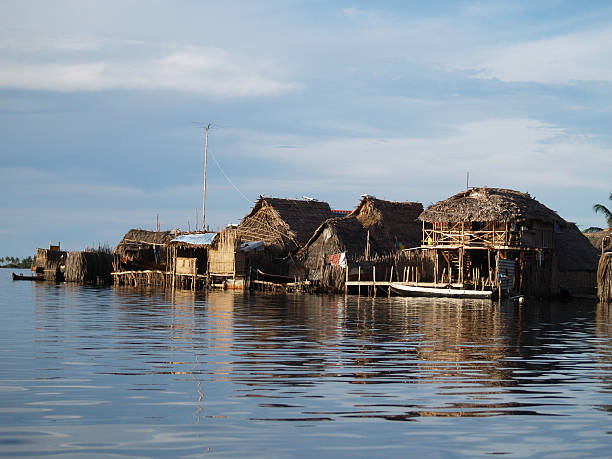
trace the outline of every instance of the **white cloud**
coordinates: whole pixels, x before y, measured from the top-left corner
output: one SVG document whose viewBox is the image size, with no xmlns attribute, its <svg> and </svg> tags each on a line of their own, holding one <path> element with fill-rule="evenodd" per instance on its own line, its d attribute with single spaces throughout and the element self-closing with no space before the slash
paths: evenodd
<svg viewBox="0 0 612 459">
<path fill-rule="evenodd" d="M 299 88 L 297 84 L 284 81 L 274 76 L 276 68 L 273 64 L 234 56 L 221 49 L 185 47 L 158 58 L 127 60 L 102 60 L 87 62 L 22 63 L 6 60 L 0 62 L 0 87 L 40 90 L 65 91 L 89 91 L 115 89 L 161 90 L 169 90 L 198 93 L 224 98 L 260 96 L 281 94 Z"/>
<path fill-rule="evenodd" d="M 376 183 L 383 187 L 408 182 L 429 183 L 433 180 L 441 183 L 464 183 L 466 171 L 480 185 L 509 187 L 523 190 L 546 186 L 581 187 L 606 191 L 609 187 L 609 176 L 612 169 L 612 150 L 597 146 L 590 137 L 572 135 L 560 127 L 534 120 L 524 119 L 494 119 L 467 123 L 459 126 L 452 135 L 429 138 L 412 137 L 379 139 L 373 138 L 340 138 L 323 140 L 318 142 L 307 139 L 286 137 L 263 140 L 257 143 L 265 146 L 255 154 L 302 164 L 303 168 L 317 168 L 316 176 L 320 178 L 321 168 L 333 179 L 334 187 L 349 182 L 356 183 L 363 182 Z M 297 145 L 291 149 L 272 148 L 272 145 Z"/>
<path fill-rule="evenodd" d="M 564 83 L 583 80 L 612 81 L 612 61 L 610 57 L 612 50 L 612 29 L 607 28 L 586 32 L 574 33 L 557 37 L 492 48 L 477 55 L 476 59 L 468 58 L 469 66 L 478 70 L 477 76 L 481 78 L 497 78 L 503 81 L 517 82 Z"/>
</svg>

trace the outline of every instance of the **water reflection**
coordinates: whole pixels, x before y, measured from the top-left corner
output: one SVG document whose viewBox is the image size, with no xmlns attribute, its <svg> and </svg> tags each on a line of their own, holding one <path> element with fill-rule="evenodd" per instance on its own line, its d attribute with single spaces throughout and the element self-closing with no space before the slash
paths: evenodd
<svg viewBox="0 0 612 459">
<path fill-rule="evenodd" d="M 35 284 L 18 291 L 27 301 L 15 297 L 14 313 L 3 326 L 5 364 L 0 374 L 0 440 L 4 451 L 34 456 L 51 443 L 60 454 L 113 454 L 170 455 L 178 449 L 194 456 L 213 446 L 232 456 L 252 453 L 255 446 L 289 454 L 328 444 L 342 452 L 408 444 L 414 451 L 442 443 L 474 454 L 518 451 L 515 437 L 518 427 L 531 426 L 521 431 L 521 441 L 528 441 L 532 452 L 554 451 L 557 443 L 569 451 L 603 451 L 610 437 L 602 427 L 609 423 L 612 388 L 612 325 L 609 306 L 580 303 L 565 305 L 551 303 L 501 304 L 475 300 L 390 298 L 361 298 L 350 296 L 251 295 L 234 292 L 148 291 L 124 287 L 103 289 Z M 327 441 L 317 445 L 299 429 L 306 428 Z M 87 426 L 95 426 L 100 435 L 73 436 Z M 129 426 L 133 439 L 118 424 Z M 495 436 L 495 446 L 484 447 Z M 488 440 L 478 439 L 486 431 Z"/>
</svg>

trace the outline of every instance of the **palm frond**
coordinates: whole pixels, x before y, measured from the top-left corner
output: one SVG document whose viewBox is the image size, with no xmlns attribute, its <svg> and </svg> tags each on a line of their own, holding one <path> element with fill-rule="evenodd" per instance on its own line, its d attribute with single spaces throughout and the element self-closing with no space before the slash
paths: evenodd
<svg viewBox="0 0 612 459">
<path fill-rule="evenodd" d="M 612 213 L 608 208 L 601 204 L 595 204 L 593 207 L 594 212 L 597 213 L 602 213 L 606 219 L 608 224 L 608 227 L 612 227 Z"/>
</svg>

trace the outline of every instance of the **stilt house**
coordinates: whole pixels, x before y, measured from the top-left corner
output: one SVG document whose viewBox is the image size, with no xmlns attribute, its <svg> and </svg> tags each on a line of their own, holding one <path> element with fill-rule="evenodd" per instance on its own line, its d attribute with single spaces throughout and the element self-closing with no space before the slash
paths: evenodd
<svg viewBox="0 0 612 459">
<path fill-rule="evenodd" d="M 580 271 L 588 271 L 589 257 L 580 252 L 586 248 L 584 236 L 575 232 L 558 214 L 537 201 L 528 194 L 513 190 L 483 187 L 469 189 L 428 207 L 419 217 L 422 221 L 423 247 L 434 253 L 434 282 L 438 284 L 450 284 L 463 288 L 500 288 L 505 291 L 513 291 L 536 296 L 551 296 L 559 293 L 562 268 L 567 284 L 573 275 L 569 270 L 572 264 L 569 247 L 580 261 Z"/>
<path fill-rule="evenodd" d="M 201 279 L 208 271 L 208 257 L 209 251 L 214 241 L 217 237 L 219 233 L 198 233 L 183 233 L 170 240 L 167 245 L 170 259 L 169 270 L 172 274 L 172 286 L 182 288 L 188 287 L 195 289 L 199 275 Z"/>
<path fill-rule="evenodd" d="M 328 219 L 319 226 L 305 246 L 300 252 L 301 257 L 306 268 L 310 270 L 317 269 L 323 264 L 329 264 L 329 257 L 334 254 L 344 252 L 348 262 L 368 259 L 400 251 L 407 248 L 419 247 L 421 243 L 422 229 L 418 218 L 423 210 L 422 204 L 415 202 L 395 202 L 383 200 L 370 196 L 364 196 L 355 209 L 345 217 Z"/>
<path fill-rule="evenodd" d="M 149 231 L 138 229 L 133 229 L 128 231 L 113 251 L 115 255 L 114 270 L 119 271 L 158 270 L 165 271 L 169 264 L 168 243 L 174 238 L 174 234 L 170 231 Z"/>
</svg>

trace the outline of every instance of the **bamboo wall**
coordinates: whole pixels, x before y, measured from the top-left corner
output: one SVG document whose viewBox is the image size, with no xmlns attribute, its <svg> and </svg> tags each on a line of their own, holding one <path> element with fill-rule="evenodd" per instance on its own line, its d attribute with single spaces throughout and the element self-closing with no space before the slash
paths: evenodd
<svg viewBox="0 0 612 459">
<path fill-rule="evenodd" d="M 208 273 L 212 275 L 233 276 L 242 276 L 246 275 L 246 258 L 245 254 L 239 251 L 239 241 L 235 229 L 229 229 L 220 233 L 216 248 L 211 248 L 208 254 Z"/>
</svg>

